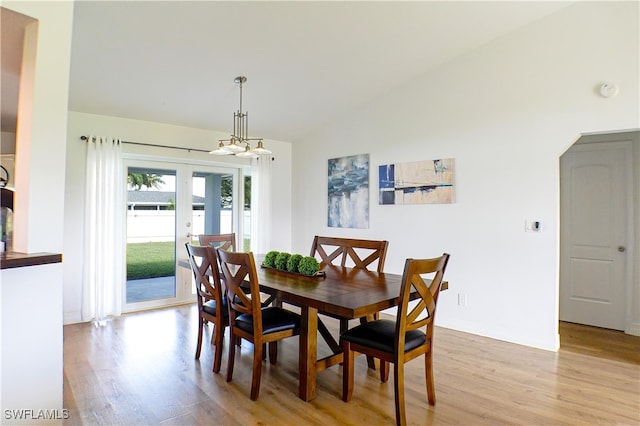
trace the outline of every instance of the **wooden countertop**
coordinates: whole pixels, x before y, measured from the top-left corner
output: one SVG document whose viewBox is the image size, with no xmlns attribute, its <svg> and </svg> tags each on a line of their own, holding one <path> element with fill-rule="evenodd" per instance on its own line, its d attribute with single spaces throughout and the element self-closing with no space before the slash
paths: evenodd
<svg viewBox="0 0 640 426">
<path fill-rule="evenodd" d="M 62 254 L 56 253 L 29 253 L 11 252 L 2 252 L 0 256 L 0 269 L 4 270 L 5 269 L 34 266 L 39 265 L 57 263 L 62 263 Z"/>
</svg>

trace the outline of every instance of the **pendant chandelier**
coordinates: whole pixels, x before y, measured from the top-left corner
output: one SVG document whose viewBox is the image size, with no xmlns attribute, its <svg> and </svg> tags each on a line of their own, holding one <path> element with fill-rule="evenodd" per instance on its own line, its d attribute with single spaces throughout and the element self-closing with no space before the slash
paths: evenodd
<svg viewBox="0 0 640 426">
<path fill-rule="evenodd" d="M 218 148 L 208 153 L 214 155 L 235 155 L 239 157 L 252 158 L 258 158 L 259 154 L 271 154 L 272 152 L 264 147 L 262 138 L 252 138 L 248 137 L 248 112 L 242 112 L 242 86 L 248 79 L 243 76 L 239 76 L 234 79 L 235 83 L 239 84 L 240 92 L 240 102 L 238 111 L 234 113 L 234 124 L 233 133 L 230 139 L 225 139 L 219 140 Z M 252 149 L 249 141 L 257 141 L 257 146 Z"/>
</svg>

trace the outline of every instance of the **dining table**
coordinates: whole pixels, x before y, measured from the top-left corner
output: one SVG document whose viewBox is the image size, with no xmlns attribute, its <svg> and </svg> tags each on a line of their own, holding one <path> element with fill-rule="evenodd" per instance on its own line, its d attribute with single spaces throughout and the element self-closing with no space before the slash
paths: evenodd
<svg viewBox="0 0 640 426">
<path fill-rule="evenodd" d="M 319 313 L 341 318 L 356 319 L 372 315 L 385 309 L 392 308 L 398 305 L 403 275 L 332 265 L 324 265 L 320 272 L 320 276 L 307 276 L 278 270 L 261 266 L 264 255 L 256 255 L 257 273 L 261 291 L 273 297 L 279 303 L 285 302 L 300 308 L 301 319 L 299 343 L 299 397 L 305 401 L 313 400 L 317 394 L 316 377 L 317 373 L 343 361 L 343 354 L 337 339 L 333 336 L 324 323 L 319 317 Z M 318 333 L 324 340 L 332 354 L 318 359 Z M 446 289 L 449 283 L 443 282 L 441 289 Z M 419 297 L 414 290 L 412 298 Z"/>
</svg>

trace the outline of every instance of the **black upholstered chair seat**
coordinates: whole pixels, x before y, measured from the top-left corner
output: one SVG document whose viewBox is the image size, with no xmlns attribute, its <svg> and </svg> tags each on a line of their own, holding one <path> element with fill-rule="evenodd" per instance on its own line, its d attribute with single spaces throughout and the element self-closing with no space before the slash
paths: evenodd
<svg viewBox="0 0 640 426">
<path fill-rule="evenodd" d="M 217 301 L 215 300 L 209 300 L 203 304 L 203 311 L 211 315 L 216 315 L 216 311 Z M 223 297 L 222 304 L 222 308 L 223 316 L 228 318 L 228 314 L 227 301 L 226 297 Z"/>
<path fill-rule="evenodd" d="M 300 325 L 300 316 L 293 312 L 277 307 L 266 307 L 262 309 L 262 316 L 263 334 L 267 334 L 280 331 L 294 329 L 298 328 Z M 253 316 L 244 314 L 237 317 L 235 325 L 239 328 L 248 332 L 253 332 Z"/>
<path fill-rule="evenodd" d="M 341 334 L 341 340 L 346 340 L 358 344 L 367 346 L 389 353 L 394 353 L 394 346 L 396 326 L 395 321 L 387 320 L 375 320 L 352 328 Z M 425 333 L 420 330 L 411 330 L 405 334 L 405 352 L 415 348 L 425 343 L 426 339 Z"/>
</svg>

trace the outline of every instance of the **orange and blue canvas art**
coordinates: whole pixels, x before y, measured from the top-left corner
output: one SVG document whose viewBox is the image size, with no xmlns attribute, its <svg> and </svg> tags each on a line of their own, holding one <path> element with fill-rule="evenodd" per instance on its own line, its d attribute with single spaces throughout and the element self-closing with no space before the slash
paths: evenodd
<svg viewBox="0 0 640 426">
<path fill-rule="evenodd" d="M 406 204 L 419 204 L 454 203 L 454 158 L 445 159 L 431 160 L 382 165 L 379 166 L 379 204 L 383 205 Z"/>
</svg>

